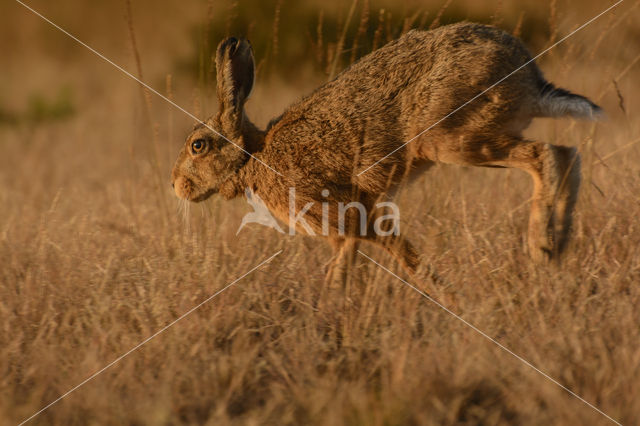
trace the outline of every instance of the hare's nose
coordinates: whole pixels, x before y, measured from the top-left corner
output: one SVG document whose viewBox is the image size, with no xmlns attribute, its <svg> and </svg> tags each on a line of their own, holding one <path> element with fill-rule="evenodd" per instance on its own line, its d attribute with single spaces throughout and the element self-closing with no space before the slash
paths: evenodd
<svg viewBox="0 0 640 426">
<path fill-rule="evenodd" d="M 175 189 L 174 182 L 171 182 L 171 186 L 174 190 Z"/>
</svg>

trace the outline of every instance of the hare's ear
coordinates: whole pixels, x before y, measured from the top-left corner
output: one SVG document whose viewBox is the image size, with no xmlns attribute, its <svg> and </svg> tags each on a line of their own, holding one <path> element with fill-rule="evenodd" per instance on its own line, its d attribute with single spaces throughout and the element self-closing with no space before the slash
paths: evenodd
<svg viewBox="0 0 640 426">
<path fill-rule="evenodd" d="M 246 40 L 233 37 L 229 37 L 221 42 L 218 46 L 216 56 L 217 82 L 217 91 L 221 112 L 235 116 L 240 118 L 244 104 L 250 94 L 254 84 L 255 68 L 253 54 L 250 43 Z"/>
</svg>

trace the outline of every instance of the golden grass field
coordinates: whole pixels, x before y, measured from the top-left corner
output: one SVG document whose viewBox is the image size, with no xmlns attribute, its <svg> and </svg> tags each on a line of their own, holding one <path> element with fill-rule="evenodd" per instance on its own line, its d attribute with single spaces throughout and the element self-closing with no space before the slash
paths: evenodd
<svg viewBox="0 0 640 426">
<path fill-rule="evenodd" d="M 283 235 L 255 224 L 234 235 L 243 215 L 251 210 L 243 200 L 225 201 L 215 197 L 185 211 L 170 188 L 169 169 L 194 121 L 153 94 L 145 95 L 137 83 L 18 4 L 10 0 L 0 6 L 0 424 L 19 424 L 274 254 L 280 254 L 35 417 L 27 424 L 314 424 L 323 425 L 488 424 L 593 425 L 613 422 L 361 256 L 357 259 L 346 286 L 323 287 L 323 266 L 330 256 L 329 245 L 308 237 Z M 598 123 L 540 120 L 527 131 L 528 137 L 581 148 L 583 181 L 570 250 L 560 267 L 533 265 L 526 254 L 524 237 L 531 183 L 520 171 L 437 166 L 405 189 L 399 200 L 405 232 L 446 284 L 433 284 L 422 267 L 423 282 L 412 282 L 457 314 L 623 425 L 640 424 L 640 127 L 637 112 L 640 107 L 640 1 L 627 0 L 537 61 L 551 82 L 591 98 L 605 108 L 608 119 Z M 454 1 L 357 2 L 351 21 L 347 17 L 352 2 L 324 1 L 154 2 L 147 0 L 97 2 L 29 0 L 31 6 L 190 111 L 203 118 L 215 111 L 216 103 L 208 53 L 227 32 L 253 35 L 260 75 L 247 111 L 262 127 L 289 104 L 328 79 L 344 25 L 348 24 L 338 68 L 407 27 L 428 27 L 468 18 L 519 31 L 534 54 L 557 41 L 610 5 L 613 1 Z M 360 249 L 393 271 L 403 274 L 385 252 L 364 244 Z M 353 39 L 361 25 L 365 30 L 353 55 Z M 370 19 L 362 19 L 367 4 Z"/>
</svg>

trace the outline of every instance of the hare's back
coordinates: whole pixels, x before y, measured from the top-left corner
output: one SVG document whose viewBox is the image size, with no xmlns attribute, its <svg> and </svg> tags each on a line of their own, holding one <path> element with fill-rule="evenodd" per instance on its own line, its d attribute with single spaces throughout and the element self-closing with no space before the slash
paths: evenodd
<svg viewBox="0 0 640 426">
<path fill-rule="evenodd" d="M 494 27 L 469 23 L 460 23 L 429 31 L 413 30 L 359 60 L 333 80 L 289 108 L 271 128 L 267 137 L 267 145 L 280 154 L 275 160 L 286 159 L 282 167 L 297 169 L 307 175 L 334 176 L 337 183 L 349 183 L 354 170 L 365 169 L 487 88 L 530 60 L 530 54 L 518 39 Z M 493 128 L 515 120 L 532 101 L 543 78 L 533 62 L 473 103 L 457 112 L 428 134 L 425 138 L 441 136 L 443 131 L 453 134 L 468 131 L 469 122 L 475 127 L 472 131 L 482 131 L 481 127 Z M 376 165 L 380 182 L 371 182 L 371 172 L 362 187 L 372 190 L 385 185 L 389 170 L 404 160 L 407 150 L 402 148 Z"/>
<path fill-rule="evenodd" d="M 450 129 L 458 128 L 462 131 L 483 130 L 466 128 L 465 123 L 473 122 L 474 126 L 483 125 L 493 128 L 517 119 L 522 116 L 530 115 L 537 102 L 540 92 L 546 81 L 527 49 L 520 40 L 497 28 L 478 24 L 464 23 L 444 27 L 434 35 L 431 68 L 407 96 L 411 98 L 410 103 L 414 109 L 409 115 L 418 111 L 424 111 L 424 115 L 416 114 L 424 119 L 419 125 L 439 120 L 473 99 L 473 103 L 453 114 L 443 125 Z M 416 37 L 424 37 L 426 33 L 420 33 Z"/>
<path fill-rule="evenodd" d="M 418 88 L 424 88 L 436 92 L 444 91 L 448 98 L 454 98 L 465 92 L 472 92 L 485 89 L 526 64 L 520 71 L 501 83 L 501 91 L 522 88 L 535 91 L 544 80 L 525 45 L 517 38 L 496 27 L 466 22 L 446 26 L 430 31 L 413 30 L 364 57 L 346 70 L 333 81 L 316 92 L 331 104 L 348 99 L 359 101 L 360 106 L 368 107 L 396 96 L 405 103 L 414 98 Z M 310 101 L 317 106 L 318 97 L 312 95 Z"/>
<path fill-rule="evenodd" d="M 336 143 L 361 143 L 353 140 L 355 133 L 363 133 L 372 122 L 382 121 L 387 127 L 400 132 L 396 138 L 403 139 L 412 137 L 416 127 L 429 126 L 490 87 L 500 81 L 491 91 L 480 97 L 469 107 L 456 112 L 446 123 L 451 128 L 462 126 L 471 121 L 478 123 L 470 114 L 483 114 L 483 122 L 490 126 L 510 121 L 516 116 L 528 114 L 527 108 L 535 106 L 541 89 L 546 82 L 527 49 L 520 40 L 495 27 L 471 23 L 459 23 L 428 31 L 413 30 L 362 58 L 344 71 L 334 80 L 320 87 L 310 95 L 288 109 L 282 117 L 284 127 L 295 122 L 296 131 L 286 130 L 296 135 L 307 135 L 322 132 L 327 149 L 334 149 Z M 314 137 L 306 139 L 315 145 Z"/>
</svg>

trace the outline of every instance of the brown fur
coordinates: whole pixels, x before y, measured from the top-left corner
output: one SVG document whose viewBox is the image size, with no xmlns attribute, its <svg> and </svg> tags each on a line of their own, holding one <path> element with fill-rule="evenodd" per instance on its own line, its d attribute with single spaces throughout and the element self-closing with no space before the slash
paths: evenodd
<svg viewBox="0 0 640 426">
<path fill-rule="evenodd" d="M 566 245 L 580 180 L 578 154 L 576 149 L 523 140 L 521 134 L 535 116 L 598 114 L 599 108 L 585 98 L 556 88 L 545 80 L 535 63 L 529 64 L 379 163 L 375 163 L 532 58 L 519 40 L 496 28 L 472 23 L 460 23 L 429 31 L 411 31 L 361 59 L 334 79 L 290 107 L 264 131 L 257 129 L 244 114 L 244 104 L 253 86 L 253 56 L 248 41 L 231 38 L 219 44 L 217 55 L 219 112 L 189 135 L 172 172 L 176 195 L 192 201 L 199 201 L 217 192 L 229 199 L 241 195 L 247 187 L 258 193 L 276 217 L 288 223 L 289 187 L 295 187 L 298 210 L 309 201 L 315 204 L 305 218 L 317 234 L 321 232 L 321 203 L 331 203 L 330 238 L 337 253 L 335 259 L 344 259 L 345 241 L 355 238 L 370 240 L 382 245 L 411 273 L 419 264 L 417 252 L 401 237 L 376 237 L 372 231 L 361 237 L 356 226 L 348 226 L 346 239 L 338 235 L 336 208 L 337 202 L 361 201 L 371 213 L 375 202 L 414 170 L 421 170 L 436 162 L 478 166 L 521 168 L 532 176 L 534 184 L 528 239 L 531 256 L 537 261 L 557 257 Z M 206 151 L 196 154 L 192 153 L 192 143 L 199 139 L 206 141 Z M 356 210 L 352 209 L 347 216 L 349 225 L 358 221 Z M 210 129 L 221 133 L 245 150 L 238 149 Z M 256 158 L 278 171 L 280 176 L 259 162 Z M 323 188 L 330 191 L 328 198 L 321 195 Z"/>
</svg>

